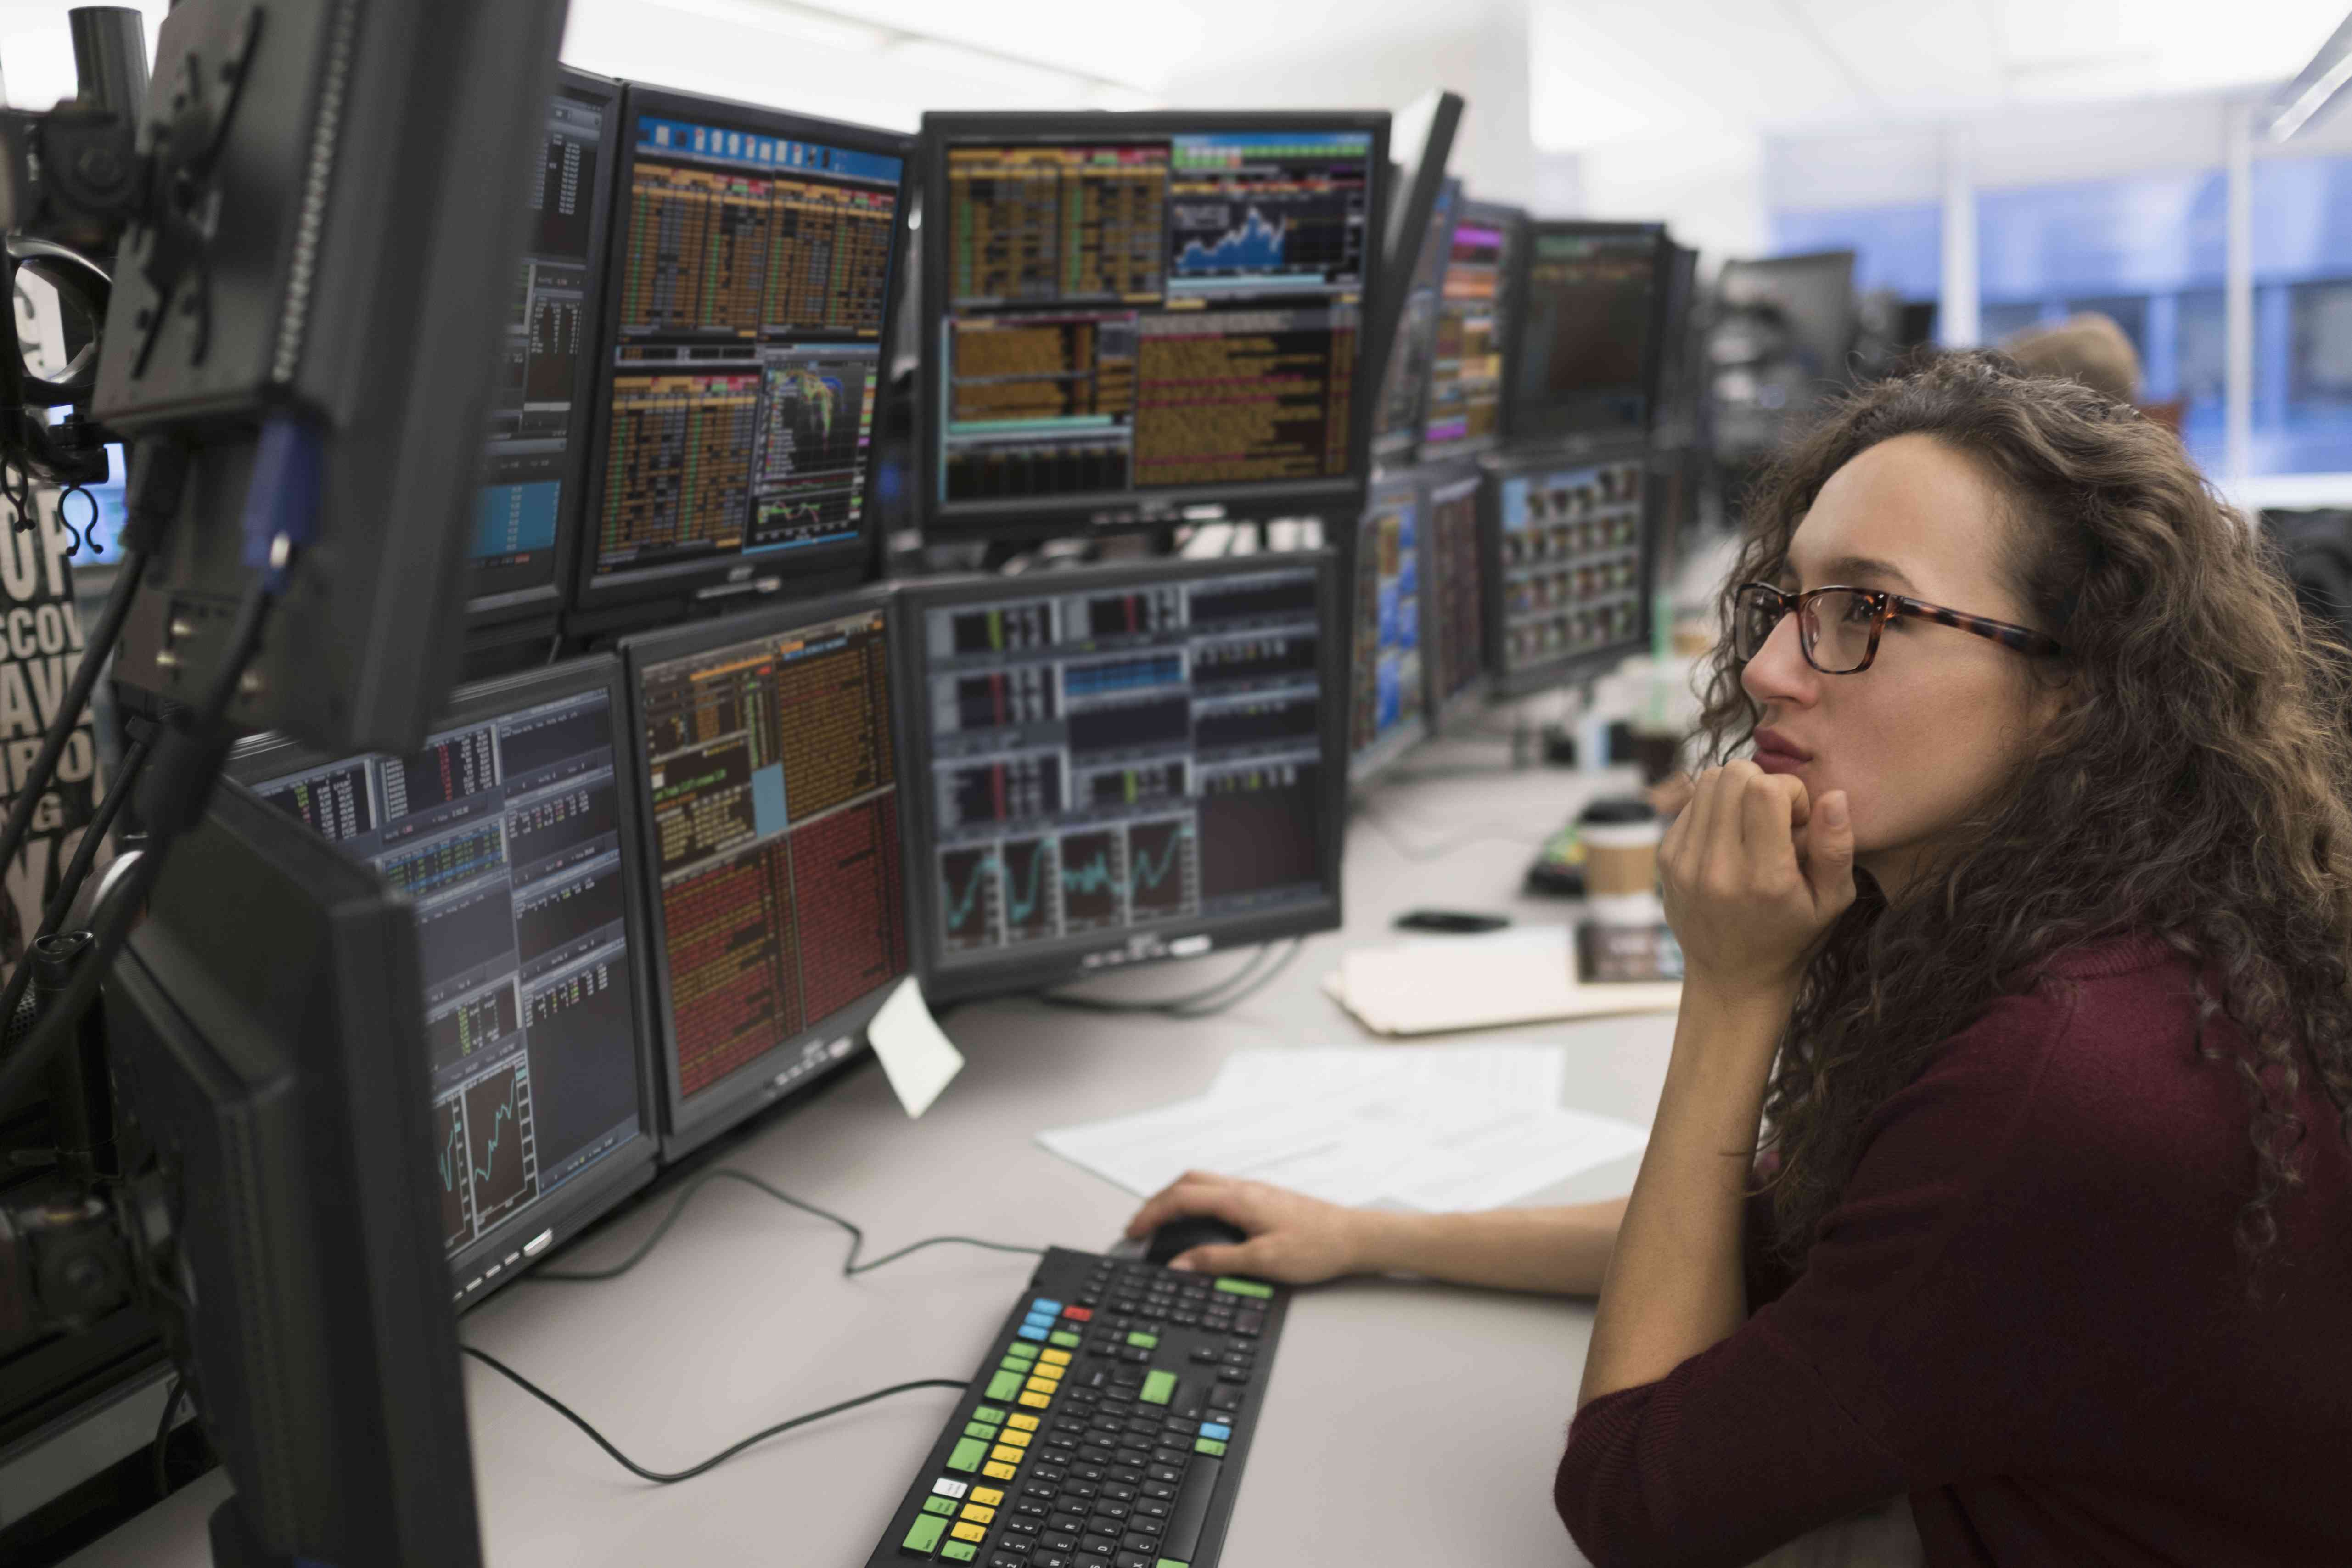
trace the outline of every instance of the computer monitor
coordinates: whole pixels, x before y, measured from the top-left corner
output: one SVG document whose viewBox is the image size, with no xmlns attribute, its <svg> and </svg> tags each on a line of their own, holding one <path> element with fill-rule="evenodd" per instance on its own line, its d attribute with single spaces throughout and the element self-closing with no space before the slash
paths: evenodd
<svg viewBox="0 0 2352 1568">
<path fill-rule="evenodd" d="M 105 1023 L 125 1124 L 127 1194 L 117 1212 L 139 1214 L 144 1290 L 234 1490 L 211 1521 L 215 1561 L 224 1564 L 318 1563 L 357 1568 L 479 1568 L 481 1552 L 456 1323 L 443 1265 L 446 1190 L 435 1174 L 443 1121 L 422 1090 L 433 1070 L 422 1009 L 418 927 L 399 888 L 232 783 L 220 784 L 197 826 L 181 837 L 105 987 Z M 516 1148 L 516 1125 L 499 1122 L 503 1149 Z"/>
<path fill-rule="evenodd" d="M 1361 508 L 1368 466 L 1364 326 L 1381 284 L 1381 186 L 1388 166 L 1388 115 L 1329 111 L 1311 113 L 1097 113 L 927 114 L 923 125 L 929 219 L 924 229 L 921 472 L 927 531 L 933 537 L 1034 537 L 1223 517 L 1354 516 Z"/>
<path fill-rule="evenodd" d="M 1767 258 L 1727 260 L 1718 277 L 1709 348 L 1711 422 L 1717 455 L 1729 462 L 1759 460 L 1779 447 L 1790 430 L 1849 378 L 1847 356 L 1853 344 L 1858 323 L 1853 280 L 1855 254 L 1849 249 Z"/>
<path fill-rule="evenodd" d="M 1517 267 L 1518 338 L 1507 381 L 1504 431 L 1514 441 L 1638 442 L 1647 437 L 1655 412 L 1667 279 L 1668 246 L 1663 225 L 1539 219 L 1528 227 Z"/>
<path fill-rule="evenodd" d="M 654 888 L 655 1019 L 666 1109 L 665 1153 L 689 1149 L 850 1058 L 859 1033 L 908 967 L 889 644 L 895 605 L 878 591 L 783 605 L 626 639 L 635 757 L 651 807 L 639 820 Z"/>
<path fill-rule="evenodd" d="M 1486 612 L 1488 649 L 1497 696 L 1512 696 L 1591 677 L 1648 647 L 1651 595 L 1655 569 L 1654 506 L 1642 453 L 1600 461 L 1538 453 L 1486 459 Z"/>
<path fill-rule="evenodd" d="M 457 1300 L 469 1301 L 509 1280 L 529 1260 L 598 1217 L 652 1175 L 656 1133 L 645 1052 L 646 985 L 635 776 L 619 752 L 628 723 L 618 660 L 603 655 L 459 690 L 421 751 L 404 757 L 321 758 L 277 737 L 247 741 L 231 755 L 229 775 L 380 874 L 413 908 L 423 971 L 417 996 L 431 1054 L 430 1109 L 441 1239 Z"/>
<path fill-rule="evenodd" d="M 1482 474 L 1475 465 L 1421 468 L 1414 475 L 1419 487 L 1422 570 L 1420 605 L 1421 664 L 1426 677 L 1429 728 L 1442 734 L 1468 723 L 1467 710 L 1483 705 L 1489 668 L 1485 631 L 1486 613 L 1481 515 Z"/>
<path fill-rule="evenodd" d="M 781 584 L 797 593 L 853 584 L 865 575 L 873 529 L 872 430 L 903 252 L 911 139 L 890 132 L 630 83 L 620 113 L 617 213 L 611 226 L 608 300 L 597 353 L 596 457 L 578 589 L 578 628 L 589 633 L 667 622 L 700 606 Z"/>
<path fill-rule="evenodd" d="M 601 303 L 619 83 L 564 67 L 549 102 L 541 153 L 528 204 L 532 214 L 504 336 L 504 353 L 491 397 L 491 422 L 469 551 L 468 628 L 527 619 L 553 623 L 567 597 L 583 500 L 597 310 Z"/>
<path fill-rule="evenodd" d="M 1349 552 L 1352 583 L 1349 673 L 1349 777 L 1351 784 L 1364 783 L 1396 762 L 1428 734 L 1422 607 L 1424 595 L 1421 495 L 1412 476 L 1401 476 L 1376 482 Z"/>
<path fill-rule="evenodd" d="M 1698 330 L 1697 250 L 1670 241 L 1660 347 L 1657 410 L 1652 430 L 1653 446 L 1677 449 L 1693 447 L 1701 442 L 1706 374 L 1704 336 Z"/>
<path fill-rule="evenodd" d="M 1516 208 L 1466 200 L 1458 205 L 1448 244 L 1431 357 L 1419 458 L 1423 461 L 1447 460 L 1490 450 L 1502 439 L 1502 404 L 1507 363 L 1514 340 L 1515 305 L 1509 290 L 1527 215 Z"/>
<path fill-rule="evenodd" d="M 1339 919 L 1339 855 L 1346 763 L 1346 616 L 1336 557 L 1322 552 L 1079 568 L 1025 577 L 911 584 L 903 588 L 910 809 L 911 902 L 929 994 L 951 998 L 1034 988 L 1129 964 L 1332 929 Z"/>
<path fill-rule="evenodd" d="M 1454 216 L 1460 198 L 1459 181 L 1443 181 L 1422 230 L 1422 244 L 1410 260 L 1407 283 L 1381 378 L 1371 441 L 1371 455 L 1376 468 L 1383 470 L 1412 465 L 1422 441 L 1424 403 L 1430 389 L 1432 353 L 1437 334 L 1441 291 Z"/>
</svg>

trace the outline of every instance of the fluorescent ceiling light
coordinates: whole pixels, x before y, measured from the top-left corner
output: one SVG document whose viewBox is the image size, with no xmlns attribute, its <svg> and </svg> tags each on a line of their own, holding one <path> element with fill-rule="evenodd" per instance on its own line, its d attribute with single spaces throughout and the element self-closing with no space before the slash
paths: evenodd
<svg viewBox="0 0 2352 1568">
<path fill-rule="evenodd" d="M 2306 123 L 2352 79 L 2352 19 L 2348 19 L 2323 45 L 2315 57 L 2282 93 L 2283 105 L 2274 104 L 2266 131 L 2272 142 L 2284 142 Z"/>
<path fill-rule="evenodd" d="M 872 53 L 883 47 L 894 35 L 885 29 L 868 26 L 835 14 L 762 0 L 653 0 L 661 8 L 791 37 L 850 53 Z"/>
<path fill-rule="evenodd" d="M 908 67 L 1006 88 L 1019 93 L 1063 100 L 1079 98 L 1090 84 L 1074 74 L 929 37 L 906 37 L 889 49 L 889 58 Z"/>
</svg>

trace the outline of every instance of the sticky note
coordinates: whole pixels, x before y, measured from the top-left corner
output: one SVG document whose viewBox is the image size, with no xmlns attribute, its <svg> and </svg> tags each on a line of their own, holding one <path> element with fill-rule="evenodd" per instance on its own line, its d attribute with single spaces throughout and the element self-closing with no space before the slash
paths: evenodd
<svg viewBox="0 0 2352 1568">
<path fill-rule="evenodd" d="M 867 1025 L 868 1040 L 883 1066 L 887 1080 L 911 1119 L 924 1113 L 963 1065 L 963 1058 L 938 1026 L 925 1002 L 915 976 L 905 977 Z"/>
</svg>

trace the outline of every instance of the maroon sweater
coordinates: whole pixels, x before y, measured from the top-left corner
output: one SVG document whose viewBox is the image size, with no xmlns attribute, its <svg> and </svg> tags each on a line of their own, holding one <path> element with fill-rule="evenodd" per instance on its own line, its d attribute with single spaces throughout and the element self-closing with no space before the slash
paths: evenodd
<svg viewBox="0 0 2352 1568">
<path fill-rule="evenodd" d="M 2265 1260 L 2263 1300 L 2250 1302 L 2231 1235 L 2253 1177 L 2247 1106 L 2233 1065 L 2201 1061 L 2195 1051 L 2194 965 L 2144 934 L 2073 951 L 2047 962 L 2028 994 L 2002 998 L 1873 1117 L 1864 1153 L 1839 1205 L 1794 1279 L 1769 1278 L 1750 1205 L 1750 1317 L 1736 1332 L 1655 1382 L 1597 1398 L 1575 1415 L 1556 1481 L 1556 1503 L 1576 1542 L 1597 1564 L 1743 1564 L 1804 1531 L 1906 1490 L 1931 1566 L 2352 1564 L 2352 1167 L 2331 1106 L 2305 1084 L 2305 1184 L 2278 1200 L 2279 1240 Z"/>
</svg>

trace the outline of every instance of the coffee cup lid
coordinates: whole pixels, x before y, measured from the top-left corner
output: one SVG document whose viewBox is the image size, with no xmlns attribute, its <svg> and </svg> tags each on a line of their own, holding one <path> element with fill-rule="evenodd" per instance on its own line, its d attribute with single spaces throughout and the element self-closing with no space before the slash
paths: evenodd
<svg viewBox="0 0 2352 1568">
<path fill-rule="evenodd" d="M 1645 799 L 1631 796 L 1601 797 L 1590 803 L 1577 818 L 1580 824 L 1607 825 L 1639 823 L 1656 820 L 1658 815 L 1654 807 Z"/>
</svg>

